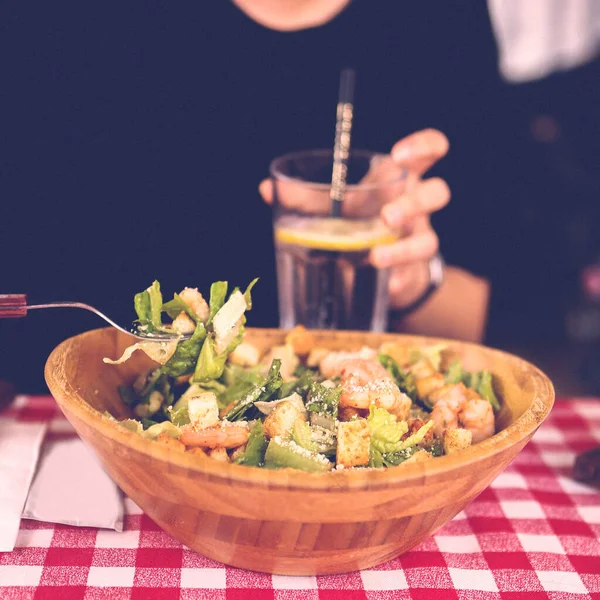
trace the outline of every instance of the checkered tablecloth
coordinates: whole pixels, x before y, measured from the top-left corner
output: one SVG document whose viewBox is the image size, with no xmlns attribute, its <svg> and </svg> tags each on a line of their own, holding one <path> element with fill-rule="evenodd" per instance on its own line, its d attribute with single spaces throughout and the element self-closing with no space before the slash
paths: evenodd
<svg viewBox="0 0 600 600">
<path fill-rule="evenodd" d="M 176 599 L 335 600 L 472 599 L 477 600 L 600 599 L 600 490 L 576 482 L 569 477 L 575 454 L 600 445 L 600 399 L 559 400 L 545 424 L 509 468 L 464 511 L 432 537 L 407 554 L 374 569 L 337 576 L 303 577 L 272 576 L 230 568 L 189 550 L 160 529 L 127 498 L 125 532 L 73 527 L 23 520 L 15 551 L 0 554 L 0 600 L 75 600 Z M 50 422 L 48 437 L 74 435 L 50 397 L 19 397 L 11 408 L 0 414 L 1 419 Z"/>
</svg>

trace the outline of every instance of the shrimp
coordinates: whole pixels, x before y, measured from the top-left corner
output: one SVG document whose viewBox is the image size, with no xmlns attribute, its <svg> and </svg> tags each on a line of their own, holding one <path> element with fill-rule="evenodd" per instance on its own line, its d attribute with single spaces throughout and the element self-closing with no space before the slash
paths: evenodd
<svg viewBox="0 0 600 600">
<path fill-rule="evenodd" d="M 379 363 L 374 360 L 363 359 L 345 360 L 341 373 L 341 383 L 342 391 L 339 401 L 339 406 L 360 409 L 368 409 L 372 403 L 378 407 L 383 408 L 403 421 L 408 417 L 412 403 L 411 399 L 399 390 L 389 374 Z"/>
<path fill-rule="evenodd" d="M 472 432 L 472 443 L 476 443 L 484 440 L 494 435 L 495 431 L 495 420 L 492 405 L 487 400 L 479 398 L 470 398 L 465 404 L 458 416 L 459 420 L 463 427 Z"/>
<path fill-rule="evenodd" d="M 330 379 L 341 374 L 344 367 L 348 361 L 361 360 L 371 360 L 376 359 L 377 354 L 374 349 L 364 347 L 358 351 L 350 352 L 341 351 L 335 352 L 330 352 L 323 358 L 319 361 L 319 368 L 323 376 Z"/>
<path fill-rule="evenodd" d="M 223 422 L 214 426 L 199 430 L 189 427 L 184 428 L 180 437 L 180 441 L 186 446 L 191 446 L 207 448 L 235 448 L 243 445 L 247 443 L 249 436 L 249 428 L 247 423 L 230 423 Z"/>
<path fill-rule="evenodd" d="M 458 415 L 463 408 L 466 402 L 466 389 L 463 383 L 447 385 L 437 390 L 429 395 L 429 401 L 435 404 L 430 415 L 434 422 L 433 430 L 435 437 L 442 437 L 445 429 L 454 429 L 458 427 Z"/>
<path fill-rule="evenodd" d="M 204 324 L 208 320 L 210 312 L 209 306 L 197 288 L 189 288 L 185 287 L 179 294 L 180 298 L 189 305 L 192 310 Z"/>
<path fill-rule="evenodd" d="M 195 328 L 195 324 L 193 320 L 182 310 L 177 317 L 173 321 L 171 325 L 174 330 L 179 333 L 184 334 L 189 334 L 194 332 Z"/>
</svg>

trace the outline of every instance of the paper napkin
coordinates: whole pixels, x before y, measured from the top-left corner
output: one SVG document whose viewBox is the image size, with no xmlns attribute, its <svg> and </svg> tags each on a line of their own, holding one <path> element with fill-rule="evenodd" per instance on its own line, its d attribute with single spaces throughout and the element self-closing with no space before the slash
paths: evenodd
<svg viewBox="0 0 600 600">
<path fill-rule="evenodd" d="M 48 441 L 43 447 L 37 471 L 30 489 L 22 516 L 27 519 L 70 525 L 113 529 L 119 532 L 123 531 L 123 494 L 105 472 L 96 456 L 84 444 L 80 439 Z"/>
<path fill-rule="evenodd" d="M 18 423 L 0 420 L 0 552 L 8 552 L 13 550 L 18 534 L 22 511 L 27 497 L 38 460 L 39 453 L 46 429 L 46 424 L 30 423 Z"/>
</svg>

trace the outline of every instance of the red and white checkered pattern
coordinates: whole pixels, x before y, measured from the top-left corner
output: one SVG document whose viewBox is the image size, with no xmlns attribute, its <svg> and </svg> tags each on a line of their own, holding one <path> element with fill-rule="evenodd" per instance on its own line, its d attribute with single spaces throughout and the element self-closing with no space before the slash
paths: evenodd
<svg viewBox="0 0 600 600">
<path fill-rule="evenodd" d="M 374 569 L 337 576 L 305 577 L 272 576 L 226 567 L 188 549 L 161 530 L 128 499 L 124 533 L 22 520 L 16 550 L 0 555 L 0 600 L 76 600 L 174 599 L 223 600 L 253 599 L 258 600 L 426 600 L 467 599 L 481 600 L 600 599 L 600 489 L 579 484 L 569 477 L 575 454 L 600 445 L 600 400 L 576 399 L 558 401 L 548 420 L 510 467 L 464 511 L 435 535 L 409 553 Z M 0 418 L 27 421 L 49 421 L 49 436 L 56 438 L 74 434 L 50 397 L 20 397 Z"/>
</svg>

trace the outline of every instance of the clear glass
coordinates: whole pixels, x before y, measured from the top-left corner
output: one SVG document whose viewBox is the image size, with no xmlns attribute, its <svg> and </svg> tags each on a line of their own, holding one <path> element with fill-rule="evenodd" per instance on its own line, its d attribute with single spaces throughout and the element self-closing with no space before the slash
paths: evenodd
<svg viewBox="0 0 600 600">
<path fill-rule="evenodd" d="M 382 205 L 400 196 L 405 186 L 406 171 L 391 160 L 390 156 L 363 150 L 353 150 L 348 164 L 346 189 L 340 218 L 332 218 L 330 194 L 333 154 L 332 150 L 308 150 L 285 155 L 272 161 L 270 169 L 274 192 L 273 226 L 276 250 L 280 327 L 287 329 L 299 324 L 311 329 L 331 329 L 385 331 L 387 327 L 389 269 L 376 269 L 370 262 L 370 252 L 375 245 L 393 243 L 402 232 L 390 230 L 380 218 Z"/>
</svg>

